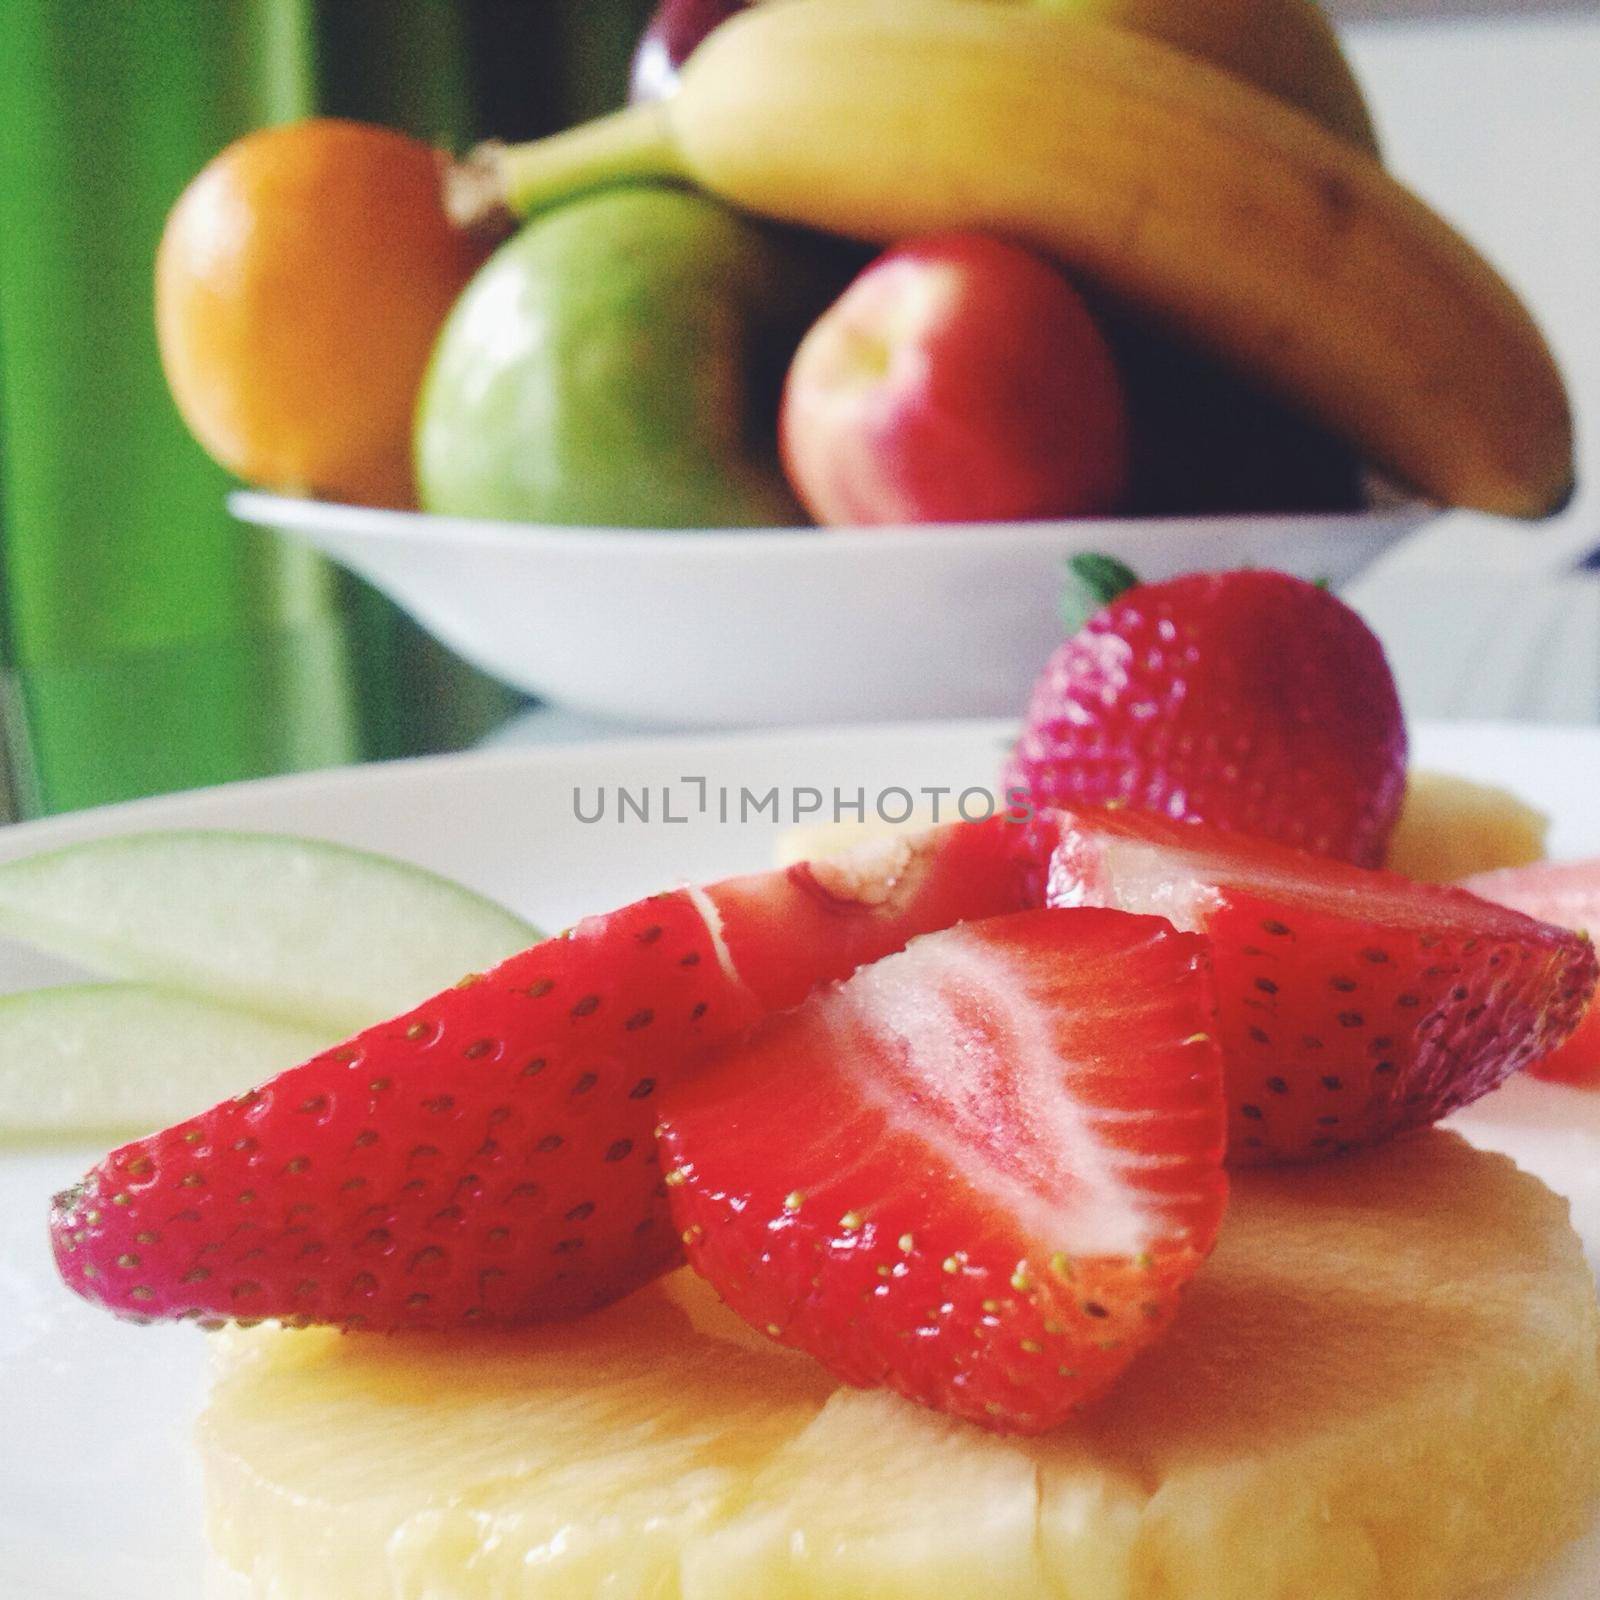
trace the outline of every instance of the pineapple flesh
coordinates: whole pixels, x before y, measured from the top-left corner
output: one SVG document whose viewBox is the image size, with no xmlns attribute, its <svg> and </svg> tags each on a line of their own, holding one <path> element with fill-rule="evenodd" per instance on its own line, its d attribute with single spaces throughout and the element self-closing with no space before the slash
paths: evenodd
<svg viewBox="0 0 1600 1600">
<path fill-rule="evenodd" d="M 1390 843 L 1387 865 L 1392 870 L 1422 882 L 1450 883 L 1483 871 L 1528 865 L 1544 859 L 1549 819 L 1507 790 L 1446 774 L 1414 770 L 1409 776 L 1402 810 Z"/>
<path fill-rule="evenodd" d="M 1593 1283 L 1563 1202 L 1506 1160 L 1438 1132 L 1318 1168 L 1241 1174 L 1223 1239 L 1172 1330 L 1086 1422 L 1040 1440 L 1001 1439 L 882 1394 L 839 1389 L 814 1364 L 747 1331 L 686 1273 L 585 1321 L 511 1337 L 387 1339 L 263 1328 L 218 1336 L 218 1383 L 201 1427 L 212 1543 L 255 1600 L 996 1600 L 1440 1600 L 1531 1568 L 1583 1528 L 1600 1480 L 1600 1328 Z"/>
</svg>

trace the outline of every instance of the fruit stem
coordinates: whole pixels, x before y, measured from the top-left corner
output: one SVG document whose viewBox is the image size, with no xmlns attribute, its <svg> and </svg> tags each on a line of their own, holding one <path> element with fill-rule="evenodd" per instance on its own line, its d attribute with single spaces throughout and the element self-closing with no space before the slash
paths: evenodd
<svg viewBox="0 0 1600 1600">
<path fill-rule="evenodd" d="M 454 171 L 447 186 L 447 203 L 451 216 L 463 226 L 478 226 L 498 210 L 525 219 L 557 203 L 597 188 L 636 179 L 684 180 L 690 176 L 677 145 L 663 103 L 637 105 L 538 141 L 514 145 L 492 142 L 478 146 Z"/>
</svg>

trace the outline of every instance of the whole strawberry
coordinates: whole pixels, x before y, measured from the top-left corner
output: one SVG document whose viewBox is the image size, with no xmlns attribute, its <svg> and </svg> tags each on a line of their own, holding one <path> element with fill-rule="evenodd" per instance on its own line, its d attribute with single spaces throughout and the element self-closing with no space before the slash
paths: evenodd
<svg viewBox="0 0 1600 1600">
<path fill-rule="evenodd" d="M 1025 791 L 1041 808 L 1115 803 L 1270 839 L 1365 866 L 1381 865 L 1403 794 L 1408 742 L 1395 684 L 1380 643 L 1355 612 L 1326 590 L 1280 572 L 1240 571 L 1190 575 L 1117 593 L 1053 657 L 1036 685 L 1020 741 L 1004 776 L 1007 788 Z"/>
</svg>

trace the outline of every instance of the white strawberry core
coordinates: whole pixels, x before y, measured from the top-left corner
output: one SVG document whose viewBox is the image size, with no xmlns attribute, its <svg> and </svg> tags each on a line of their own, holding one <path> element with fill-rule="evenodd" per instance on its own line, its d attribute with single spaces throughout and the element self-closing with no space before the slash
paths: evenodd
<svg viewBox="0 0 1600 1600">
<path fill-rule="evenodd" d="M 1047 903 L 1055 908 L 1100 907 L 1164 917 L 1183 932 L 1206 932 L 1212 913 L 1231 890 L 1279 903 L 1286 918 L 1301 910 L 1344 917 L 1378 927 L 1522 936 L 1527 928 L 1456 887 L 1420 884 L 1335 861 L 1303 859 L 1291 852 L 1242 844 L 1237 853 L 1213 838 L 1197 848 L 1086 827 L 1081 835 L 1072 830 L 1051 867 Z"/>
<path fill-rule="evenodd" d="M 1061 908 L 1100 907 L 1164 917 L 1182 932 L 1203 931 L 1206 918 L 1218 899 L 1215 885 L 1191 871 L 1175 870 L 1191 865 L 1187 857 L 1169 847 L 1132 841 L 1105 839 L 1097 859 L 1087 863 L 1075 857 L 1072 872 L 1052 878 L 1048 904 Z"/>
<path fill-rule="evenodd" d="M 743 980 L 734 963 L 725 938 L 723 920 L 719 909 L 702 887 L 692 885 L 686 887 L 684 892 L 701 917 L 721 971 L 730 984 L 743 987 Z"/>
<path fill-rule="evenodd" d="M 905 952 L 864 970 L 836 994 L 828 1016 L 838 1038 L 837 1063 L 852 1073 L 861 1098 L 1017 1219 L 1024 1231 L 1070 1256 L 1135 1256 L 1163 1231 L 1136 1177 L 1154 1158 L 1121 1147 L 1103 1134 L 1129 1114 L 1090 1107 L 1071 1093 L 1080 1064 L 1062 1056 L 1060 1030 L 1013 963 L 978 943 L 944 937 L 916 942 Z"/>
</svg>

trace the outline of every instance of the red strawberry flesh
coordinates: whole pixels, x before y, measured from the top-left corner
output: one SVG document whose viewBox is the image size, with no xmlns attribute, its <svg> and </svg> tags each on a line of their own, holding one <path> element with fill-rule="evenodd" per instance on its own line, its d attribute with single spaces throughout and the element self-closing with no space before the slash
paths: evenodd
<svg viewBox="0 0 1600 1600">
<path fill-rule="evenodd" d="M 821 982 L 838 979 L 902 947 L 915 935 L 1039 904 L 1040 863 L 1025 854 L 1035 841 L 1001 815 L 979 823 L 949 825 L 862 843 L 835 856 L 795 865 L 785 874 L 761 874 L 727 880 L 707 890 L 728 949 L 736 953 L 737 972 L 767 1010 L 792 1007 Z"/>
<path fill-rule="evenodd" d="M 769 1023 L 663 1097 L 661 1139 L 674 1210 L 694 1265 L 751 1325 L 812 1354 L 847 1383 L 888 1386 L 921 1402 L 1003 1431 L 1042 1432 L 1099 1397 L 1170 1319 L 1180 1290 L 1212 1246 L 1225 1202 L 1221 1076 L 1204 942 L 1154 919 L 1101 911 L 1034 911 L 933 934 Z"/>
<path fill-rule="evenodd" d="M 1230 1158 L 1241 1163 L 1298 1160 L 1340 1153 L 1437 1120 L 1482 1095 L 1569 1036 L 1587 1004 L 1597 978 L 1594 949 L 1578 936 L 1486 902 L 1460 889 L 1416 884 L 1395 874 L 1368 871 L 1254 840 L 1125 811 L 1086 811 L 1041 818 L 1040 826 L 1058 835 L 1046 896 L 1053 906 L 1107 906 L 1168 917 L 1176 926 L 1205 933 L 1212 942 L 1230 1115 Z"/>
<path fill-rule="evenodd" d="M 1041 808 L 1117 804 L 1262 837 L 1369 866 L 1380 864 L 1403 797 L 1408 746 L 1401 708 L 1381 644 L 1354 611 L 1329 592 L 1279 572 L 1240 571 L 1192 575 L 1128 590 L 1095 615 L 1050 661 L 1035 688 L 1021 739 L 1006 774 L 1007 789 L 1022 789 Z"/>
<path fill-rule="evenodd" d="M 132 1317 L 295 1320 L 387 1329 L 501 1325 L 578 1312 L 617 1297 L 680 1260 L 652 1140 L 659 1090 L 711 1046 L 737 1035 L 762 1016 L 947 922 L 1014 909 L 1026 888 L 1010 861 L 1016 831 L 1000 822 L 950 827 L 824 870 L 805 867 L 665 894 L 593 919 L 283 1074 L 261 1088 L 113 1153 L 53 1207 L 52 1238 L 63 1279 L 85 1297 Z"/>
</svg>

